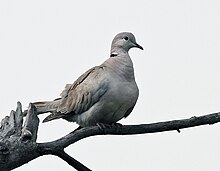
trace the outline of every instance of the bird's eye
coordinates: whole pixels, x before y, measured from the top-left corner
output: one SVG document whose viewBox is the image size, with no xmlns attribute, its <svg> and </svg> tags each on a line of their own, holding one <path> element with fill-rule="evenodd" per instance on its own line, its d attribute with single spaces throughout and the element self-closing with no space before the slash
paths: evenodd
<svg viewBox="0 0 220 171">
<path fill-rule="evenodd" d="M 123 38 L 127 41 L 128 39 L 127 35 L 126 37 Z"/>
</svg>

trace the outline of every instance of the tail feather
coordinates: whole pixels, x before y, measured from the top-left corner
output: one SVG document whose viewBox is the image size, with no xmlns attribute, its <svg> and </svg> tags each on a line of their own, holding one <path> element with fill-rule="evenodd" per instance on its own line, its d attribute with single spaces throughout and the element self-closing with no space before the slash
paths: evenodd
<svg viewBox="0 0 220 171">
<path fill-rule="evenodd" d="M 33 103 L 37 109 L 37 113 L 40 114 L 50 112 L 56 111 L 57 107 L 58 107 L 58 103 L 60 102 L 56 101 L 45 101 L 43 102 L 35 102 Z"/>
<path fill-rule="evenodd" d="M 66 115 L 59 112 L 52 112 L 52 114 L 48 115 L 43 121 L 43 123 L 56 119 L 59 119 L 64 117 Z"/>
<path fill-rule="evenodd" d="M 56 99 L 53 101 L 47 101 L 39 102 L 35 102 L 34 101 L 33 106 L 34 104 L 37 110 L 37 113 L 40 114 L 46 113 L 48 112 L 52 112 L 50 113 L 56 112 L 57 109 L 60 103 L 60 100 L 62 99 Z M 28 115 L 27 114 L 27 110 L 24 111 L 24 116 Z"/>
</svg>

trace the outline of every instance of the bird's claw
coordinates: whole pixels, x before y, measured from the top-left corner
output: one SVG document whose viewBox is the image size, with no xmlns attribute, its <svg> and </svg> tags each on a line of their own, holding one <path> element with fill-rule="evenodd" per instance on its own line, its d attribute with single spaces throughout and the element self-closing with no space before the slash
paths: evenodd
<svg viewBox="0 0 220 171">
<path fill-rule="evenodd" d="M 110 128 L 110 125 L 108 124 L 102 123 L 98 123 L 96 124 L 101 131 L 105 134 L 106 134 L 106 133 L 105 129 Z"/>
<path fill-rule="evenodd" d="M 122 124 L 118 123 L 113 123 L 112 122 L 111 127 L 116 129 L 116 132 L 117 134 L 122 126 Z"/>
<path fill-rule="evenodd" d="M 117 133 L 118 131 L 119 133 L 119 130 L 122 126 L 122 124 L 118 123 L 107 124 L 103 123 L 97 123 L 96 125 L 98 126 L 100 130 L 104 132 L 105 135 L 106 133 L 106 129 L 111 128 L 115 128 Z"/>
</svg>

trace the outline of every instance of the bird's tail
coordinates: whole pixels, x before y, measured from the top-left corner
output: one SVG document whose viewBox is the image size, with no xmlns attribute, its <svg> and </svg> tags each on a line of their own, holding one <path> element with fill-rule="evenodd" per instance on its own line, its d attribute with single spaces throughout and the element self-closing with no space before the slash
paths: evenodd
<svg viewBox="0 0 220 171">
<path fill-rule="evenodd" d="M 60 103 L 61 99 L 56 99 L 53 101 L 49 101 L 35 102 L 33 103 L 37 110 L 37 114 L 39 114 L 37 115 L 45 113 L 50 112 L 52 113 L 56 111 Z M 25 116 L 27 115 L 27 111 L 26 109 L 23 113 L 24 117 Z"/>
</svg>

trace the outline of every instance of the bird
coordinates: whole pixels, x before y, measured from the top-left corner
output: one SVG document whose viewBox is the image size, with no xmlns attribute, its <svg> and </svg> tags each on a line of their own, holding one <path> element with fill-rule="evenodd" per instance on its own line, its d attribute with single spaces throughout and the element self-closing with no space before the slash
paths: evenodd
<svg viewBox="0 0 220 171">
<path fill-rule="evenodd" d="M 123 118 L 126 118 L 132 111 L 137 101 L 139 94 L 139 90 L 135 78 L 133 64 L 128 52 L 132 48 L 137 48 L 144 50 L 136 41 L 135 36 L 129 32 L 121 32 L 116 35 L 113 40 L 111 46 L 110 57 L 100 65 L 93 67 L 80 76 L 73 84 L 67 84 L 65 88 L 57 99 L 50 101 L 33 102 L 37 110 L 37 114 L 50 113 L 42 122 L 46 122 L 61 118 L 71 122 L 76 122 L 81 127 L 96 126 L 94 125 L 103 124 L 110 125 L 116 123 Z"/>
</svg>

